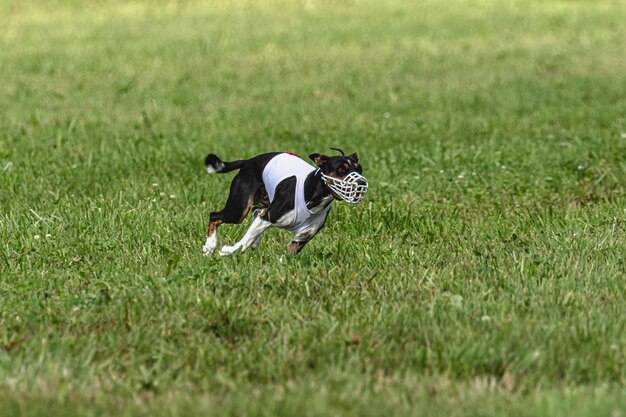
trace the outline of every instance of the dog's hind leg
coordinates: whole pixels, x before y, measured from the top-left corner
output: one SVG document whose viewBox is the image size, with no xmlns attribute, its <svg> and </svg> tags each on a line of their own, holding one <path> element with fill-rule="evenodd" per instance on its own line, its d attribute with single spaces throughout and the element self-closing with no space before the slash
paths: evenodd
<svg viewBox="0 0 626 417">
<path fill-rule="evenodd" d="M 209 255 L 214 251 L 217 246 L 218 241 L 217 236 L 217 232 L 218 226 L 223 222 L 218 219 L 213 219 L 212 215 L 209 224 L 207 234 L 207 238 L 205 243 L 203 247 L 203 251 L 204 255 Z M 210 214 L 213 215 L 213 213 Z"/>
<path fill-rule="evenodd" d="M 221 224 L 237 224 L 241 223 L 251 209 L 254 199 L 255 194 L 259 186 L 252 181 L 246 181 L 246 178 L 238 174 L 232 181 L 230 189 L 230 193 L 225 206 L 221 211 L 211 212 L 207 234 L 207 239 L 203 248 L 203 253 L 207 255 L 211 254 L 217 246 L 218 242 L 217 232 L 218 228 Z"/>
</svg>

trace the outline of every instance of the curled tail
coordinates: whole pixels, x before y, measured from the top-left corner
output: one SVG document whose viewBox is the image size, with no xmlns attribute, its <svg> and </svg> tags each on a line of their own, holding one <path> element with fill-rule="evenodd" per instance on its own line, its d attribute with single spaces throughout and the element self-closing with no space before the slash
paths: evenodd
<svg viewBox="0 0 626 417">
<path fill-rule="evenodd" d="M 225 162 L 220 159 L 217 155 L 213 154 L 209 154 L 205 159 L 205 164 L 207 168 L 207 173 L 224 173 L 239 169 L 240 169 L 245 161 L 241 160 L 230 162 Z"/>
</svg>

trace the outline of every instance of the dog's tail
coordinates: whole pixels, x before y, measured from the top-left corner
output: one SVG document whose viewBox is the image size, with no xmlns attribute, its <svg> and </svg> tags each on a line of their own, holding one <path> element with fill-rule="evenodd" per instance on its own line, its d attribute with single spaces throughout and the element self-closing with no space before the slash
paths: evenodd
<svg viewBox="0 0 626 417">
<path fill-rule="evenodd" d="M 224 173 L 239 169 L 240 169 L 245 161 L 241 160 L 230 162 L 225 162 L 220 159 L 217 155 L 213 154 L 208 154 L 205 159 L 205 163 L 208 173 Z"/>
</svg>

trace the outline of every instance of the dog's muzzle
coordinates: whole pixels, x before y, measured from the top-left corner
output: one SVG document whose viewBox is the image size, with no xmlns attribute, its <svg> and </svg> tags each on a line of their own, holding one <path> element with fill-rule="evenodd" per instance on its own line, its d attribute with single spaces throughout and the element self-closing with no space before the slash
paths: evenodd
<svg viewBox="0 0 626 417">
<path fill-rule="evenodd" d="M 363 199 L 368 188 L 368 183 L 366 178 L 356 172 L 352 172 L 342 179 L 339 179 L 321 174 L 323 180 L 328 187 L 339 197 L 343 200 L 349 203 L 354 204 L 360 203 Z"/>
</svg>

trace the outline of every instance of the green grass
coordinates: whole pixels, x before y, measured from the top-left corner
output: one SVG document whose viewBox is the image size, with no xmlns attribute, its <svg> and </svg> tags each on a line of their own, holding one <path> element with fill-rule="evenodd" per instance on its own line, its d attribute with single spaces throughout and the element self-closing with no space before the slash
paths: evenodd
<svg viewBox="0 0 626 417">
<path fill-rule="evenodd" d="M 1 415 L 285 415 L 618 416 L 626 413 L 626 92 L 626 4 L 622 1 L 499 1 L 495 0 L 198 2 L 170 1 L 8 1 L 0 4 L 0 393 Z M 207 176 L 202 161 L 208 151 L 233 160 L 268 151 L 329 152 L 331 146 L 358 153 L 371 187 L 366 202 L 355 208 L 336 203 L 326 228 L 297 256 L 282 260 L 290 235 L 270 229 L 259 250 L 225 259 L 200 255 L 209 212 L 223 206 L 231 176 Z M 244 234 L 246 225 L 220 228 L 221 242 L 231 244 Z"/>
</svg>

